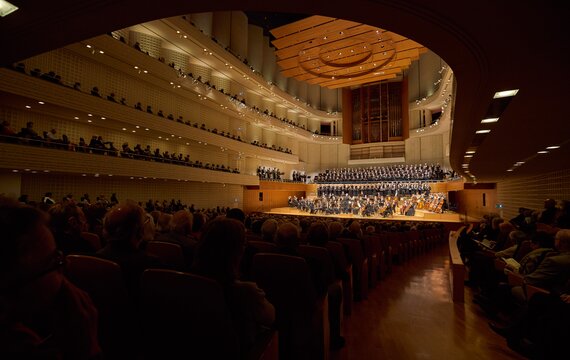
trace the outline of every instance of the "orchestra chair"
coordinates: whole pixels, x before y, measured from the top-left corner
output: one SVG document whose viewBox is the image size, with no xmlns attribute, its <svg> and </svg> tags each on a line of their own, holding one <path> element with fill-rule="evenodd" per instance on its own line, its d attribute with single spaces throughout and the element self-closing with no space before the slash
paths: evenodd
<svg viewBox="0 0 570 360">
<path fill-rule="evenodd" d="M 184 270 L 186 266 L 183 251 L 180 245 L 173 243 L 161 241 L 149 241 L 146 245 L 146 251 L 149 255 L 153 255 L 157 257 L 163 265 L 173 269 L 180 270 Z"/>
<path fill-rule="evenodd" d="M 354 299 L 358 301 L 366 299 L 368 295 L 368 260 L 364 253 L 362 244 L 360 239 L 341 238 L 336 239 L 343 244 L 348 251 L 349 258 L 351 259 L 353 266 Z"/>
<path fill-rule="evenodd" d="M 330 355 L 330 345 L 327 301 L 327 296 L 318 297 L 313 284 L 309 268 L 305 260 L 301 257 L 278 254 L 261 253 L 255 255 L 253 259 L 252 270 L 253 279 L 261 289 L 263 289 L 269 302 L 273 304 L 276 310 L 276 325 L 279 335 L 279 359 L 284 360 L 324 359 L 328 360 Z"/>
<path fill-rule="evenodd" d="M 97 234 L 89 232 L 82 232 L 81 234 L 81 238 L 89 243 L 96 252 L 102 248 L 100 237 Z"/>
<path fill-rule="evenodd" d="M 101 348 L 106 359 L 117 359 L 133 357 L 132 350 L 136 340 L 138 327 L 134 320 L 134 308 L 129 298 L 120 266 L 115 262 L 93 256 L 81 255 L 67 255 L 64 271 L 67 278 L 75 285 L 88 293 L 98 311 L 98 329 Z"/>
<path fill-rule="evenodd" d="M 143 348 L 144 359 L 240 359 L 239 341 L 234 329 L 230 313 L 221 286 L 215 281 L 207 278 L 192 274 L 163 269 L 146 269 L 142 276 L 141 283 L 141 309 L 140 314 L 142 333 L 140 344 Z"/>
<path fill-rule="evenodd" d="M 348 263 L 343 245 L 336 241 L 327 241 L 326 247 L 331 255 L 335 264 L 339 267 L 339 270 L 344 272 L 344 273 L 341 279 L 342 283 L 343 297 L 343 314 L 348 316 L 352 313 L 353 297 L 353 271 L 352 264 Z"/>
</svg>

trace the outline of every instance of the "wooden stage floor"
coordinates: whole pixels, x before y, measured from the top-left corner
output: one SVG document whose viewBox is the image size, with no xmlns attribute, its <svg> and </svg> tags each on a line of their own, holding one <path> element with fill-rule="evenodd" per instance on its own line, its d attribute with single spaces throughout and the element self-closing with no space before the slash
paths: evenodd
<svg viewBox="0 0 570 360">
<path fill-rule="evenodd" d="M 366 217 L 358 215 L 348 214 L 335 214 L 331 215 L 319 214 L 310 214 L 307 212 L 302 211 L 296 208 L 286 207 L 282 207 L 280 208 L 273 208 L 268 211 L 264 211 L 264 213 L 271 214 L 320 217 L 341 218 L 349 218 L 364 219 L 394 221 L 417 221 L 440 222 L 462 222 L 463 220 L 462 216 L 457 213 L 447 211 L 441 214 L 431 212 L 423 210 L 416 210 L 415 216 L 408 216 L 396 214 L 392 216 L 384 218 L 384 217 L 378 215 L 376 216 Z"/>
</svg>

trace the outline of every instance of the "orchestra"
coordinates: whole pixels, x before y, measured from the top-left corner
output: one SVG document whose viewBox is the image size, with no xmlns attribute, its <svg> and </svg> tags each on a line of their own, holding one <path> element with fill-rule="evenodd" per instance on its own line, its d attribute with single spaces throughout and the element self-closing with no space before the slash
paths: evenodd
<svg viewBox="0 0 570 360">
<path fill-rule="evenodd" d="M 414 216 L 416 209 L 420 208 L 424 210 L 436 213 L 444 213 L 446 200 L 444 193 L 426 193 L 416 194 L 409 196 L 387 195 L 385 196 L 380 194 L 372 195 L 362 193 L 355 195 L 351 195 L 345 192 L 337 195 L 336 193 L 324 193 L 311 199 L 302 197 L 290 196 L 288 199 L 289 206 L 310 214 L 317 215 L 330 215 L 351 214 L 355 216 L 366 217 L 374 217 L 378 216 L 384 218 L 391 217 L 395 214 L 410 216 Z"/>
</svg>

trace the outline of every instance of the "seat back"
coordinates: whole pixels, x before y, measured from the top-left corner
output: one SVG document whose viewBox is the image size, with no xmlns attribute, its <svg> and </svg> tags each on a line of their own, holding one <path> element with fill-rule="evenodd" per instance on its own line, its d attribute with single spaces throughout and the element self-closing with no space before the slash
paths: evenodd
<svg viewBox="0 0 570 360">
<path fill-rule="evenodd" d="M 246 246 L 250 246 L 254 248 L 255 249 L 257 253 L 271 253 L 275 252 L 276 246 L 274 243 L 272 243 L 264 241 L 253 240 L 249 240 L 248 242 L 247 240 Z"/>
<path fill-rule="evenodd" d="M 343 306 L 345 315 L 350 315 L 352 311 L 353 297 L 353 282 L 352 265 L 349 265 L 348 263 L 343 245 L 339 242 L 335 241 L 328 241 L 326 246 L 333 259 L 334 264 L 337 272 L 336 276 L 342 279 L 343 295 Z"/>
<path fill-rule="evenodd" d="M 101 249 L 102 245 L 101 246 L 101 241 L 98 235 L 94 233 L 86 232 L 82 232 L 81 234 L 81 238 L 90 244 L 95 251 L 97 251 Z"/>
<path fill-rule="evenodd" d="M 183 251 L 180 245 L 174 243 L 159 241 L 149 241 L 146 246 L 146 250 L 148 254 L 153 255 L 159 258 L 160 262 L 165 265 L 174 269 L 181 270 L 185 268 L 185 263 Z"/>
<path fill-rule="evenodd" d="M 297 248 L 301 256 L 306 259 L 313 259 L 319 266 L 319 280 L 324 284 L 326 289 L 330 285 L 335 281 L 334 267 L 331 255 L 327 249 L 323 247 L 319 247 L 307 245 L 299 245 Z"/>
<path fill-rule="evenodd" d="M 192 274 L 162 269 L 148 269 L 143 273 L 141 283 L 142 292 L 141 303 L 141 317 L 145 358 L 152 359 L 204 358 L 221 359 L 239 358 L 239 344 L 221 286 L 214 280 Z"/>
<path fill-rule="evenodd" d="M 354 297 L 357 301 L 367 298 L 368 292 L 368 259 L 365 257 L 360 239 L 340 238 L 337 240 L 342 243 L 348 251 L 353 264 L 353 275 Z"/>
<path fill-rule="evenodd" d="M 134 307 L 130 302 L 120 266 L 114 262 L 96 257 L 84 255 L 66 255 L 65 273 L 67 278 L 78 287 L 87 292 L 98 310 L 99 318 L 99 340 L 106 358 L 112 359 L 128 357 L 132 352 L 132 347 L 137 335 L 136 330 L 138 326 L 133 322 L 134 316 Z"/>
<path fill-rule="evenodd" d="M 276 310 L 276 326 L 279 333 L 279 359 L 309 359 L 313 353 L 310 349 L 314 349 L 318 341 L 319 323 L 316 319 L 319 309 L 316 292 L 311 279 L 309 268 L 304 258 L 279 254 L 260 253 L 253 256 L 252 275 L 258 286 L 264 290 L 268 299 L 274 306 Z M 323 314 L 320 315 L 321 322 Z"/>
</svg>

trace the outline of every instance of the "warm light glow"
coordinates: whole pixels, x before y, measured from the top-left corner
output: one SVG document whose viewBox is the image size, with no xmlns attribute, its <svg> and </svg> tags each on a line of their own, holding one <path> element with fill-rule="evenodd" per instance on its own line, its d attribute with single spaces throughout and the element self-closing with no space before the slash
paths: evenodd
<svg viewBox="0 0 570 360">
<path fill-rule="evenodd" d="M 513 90 L 508 90 L 496 92 L 493 97 L 495 99 L 501 98 L 510 97 L 517 95 L 519 89 L 511 89 Z"/>
<path fill-rule="evenodd" d="M 546 154 L 549 152 L 545 150 L 541 151 L 536 152 L 539 154 Z"/>
<path fill-rule="evenodd" d="M 476 134 L 484 134 L 489 133 L 492 131 L 488 129 L 484 129 L 482 130 L 478 130 L 477 129 Z"/>
<path fill-rule="evenodd" d="M 498 122 L 499 118 L 486 118 L 482 120 L 481 119 L 481 123 L 493 123 Z"/>
<path fill-rule="evenodd" d="M 560 148 L 560 146 L 550 146 L 546 148 L 547 150 L 551 150 Z"/>
<path fill-rule="evenodd" d="M 466 151 L 466 154 L 475 154 L 475 151 L 473 150 L 469 150 L 471 151 Z"/>
</svg>

